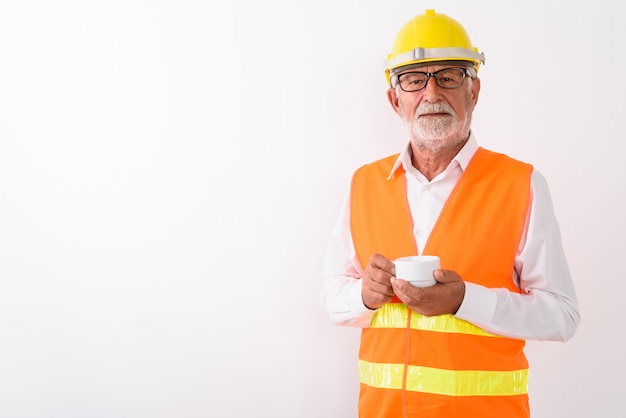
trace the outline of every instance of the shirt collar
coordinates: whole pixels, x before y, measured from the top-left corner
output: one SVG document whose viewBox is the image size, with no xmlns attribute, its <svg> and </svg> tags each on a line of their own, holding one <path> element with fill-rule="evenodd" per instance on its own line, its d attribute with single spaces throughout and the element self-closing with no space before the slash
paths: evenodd
<svg viewBox="0 0 626 418">
<path fill-rule="evenodd" d="M 475 152 L 479 149 L 478 144 L 474 134 L 471 132 L 468 140 L 463 147 L 452 160 L 450 164 L 456 161 L 464 172 Z M 409 141 L 403 149 L 396 160 L 387 179 L 387 180 L 391 179 L 395 172 L 401 167 L 403 168 L 405 172 L 408 171 L 408 167 L 412 165 L 411 160 L 412 152 Z"/>
</svg>

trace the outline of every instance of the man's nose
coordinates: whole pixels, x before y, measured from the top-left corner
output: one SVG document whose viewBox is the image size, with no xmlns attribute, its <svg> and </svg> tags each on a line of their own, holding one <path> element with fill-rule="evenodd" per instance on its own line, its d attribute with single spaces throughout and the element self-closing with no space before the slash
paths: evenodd
<svg viewBox="0 0 626 418">
<path fill-rule="evenodd" d="M 427 81 L 426 87 L 422 90 L 423 94 L 423 98 L 429 101 L 434 102 L 437 100 L 430 100 L 441 97 L 441 92 L 442 88 L 438 86 L 436 81 L 435 76 L 430 76 Z"/>
</svg>

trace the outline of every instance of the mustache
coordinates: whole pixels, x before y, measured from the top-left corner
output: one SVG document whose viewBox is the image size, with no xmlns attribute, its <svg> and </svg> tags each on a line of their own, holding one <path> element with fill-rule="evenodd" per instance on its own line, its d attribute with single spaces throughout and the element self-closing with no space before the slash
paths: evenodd
<svg viewBox="0 0 626 418">
<path fill-rule="evenodd" d="M 440 113 L 447 113 L 452 115 L 456 115 L 453 109 L 449 104 L 442 102 L 436 103 L 425 103 L 420 105 L 416 110 L 416 118 L 425 114 Z"/>
</svg>

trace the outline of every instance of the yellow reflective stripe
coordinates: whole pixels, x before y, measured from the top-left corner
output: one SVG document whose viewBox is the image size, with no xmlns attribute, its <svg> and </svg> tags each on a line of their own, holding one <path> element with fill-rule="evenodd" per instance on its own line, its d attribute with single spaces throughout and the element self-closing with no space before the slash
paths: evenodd
<svg viewBox="0 0 626 418">
<path fill-rule="evenodd" d="M 454 396 L 508 396 L 526 394 L 528 389 L 528 369 L 510 371 L 486 371 L 466 370 L 458 371 L 432 368 L 420 366 L 408 366 L 407 375 L 406 390 L 418 392 Z M 360 382 L 369 386 L 386 389 L 401 389 L 404 366 L 400 364 L 378 364 L 359 360 Z"/>
<path fill-rule="evenodd" d="M 478 327 L 466 321 L 457 318 L 448 314 L 428 317 L 411 311 L 411 329 L 427 330 L 428 331 L 467 334 L 494 337 L 499 337 L 499 336 L 485 331 Z M 384 305 L 375 312 L 370 324 L 370 328 L 405 328 L 407 323 L 407 315 L 409 310 L 407 306 L 401 303 L 390 303 Z"/>
</svg>

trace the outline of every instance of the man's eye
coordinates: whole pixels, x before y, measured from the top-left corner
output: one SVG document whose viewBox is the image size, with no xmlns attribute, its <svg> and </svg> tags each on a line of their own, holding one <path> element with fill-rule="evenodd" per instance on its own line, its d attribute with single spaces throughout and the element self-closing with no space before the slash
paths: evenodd
<svg viewBox="0 0 626 418">
<path fill-rule="evenodd" d="M 423 83 L 425 81 L 422 79 L 416 78 L 412 78 L 410 79 L 406 79 L 406 83 L 412 85 L 419 85 Z"/>
</svg>

